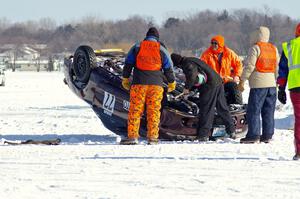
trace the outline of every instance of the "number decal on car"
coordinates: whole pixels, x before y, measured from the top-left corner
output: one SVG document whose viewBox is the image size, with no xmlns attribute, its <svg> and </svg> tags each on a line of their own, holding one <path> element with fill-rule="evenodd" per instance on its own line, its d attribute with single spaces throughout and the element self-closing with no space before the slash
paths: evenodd
<svg viewBox="0 0 300 199">
<path fill-rule="evenodd" d="M 116 100 L 115 96 L 110 93 L 109 93 L 105 91 L 104 96 L 103 104 L 104 112 L 105 113 L 111 116 L 114 110 L 115 102 L 115 98 Z"/>
<path fill-rule="evenodd" d="M 123 100 L 123 110 L 124 108 L 127 112 L 129 110 L 130 102 L 126 100 Z"/>
</svg>

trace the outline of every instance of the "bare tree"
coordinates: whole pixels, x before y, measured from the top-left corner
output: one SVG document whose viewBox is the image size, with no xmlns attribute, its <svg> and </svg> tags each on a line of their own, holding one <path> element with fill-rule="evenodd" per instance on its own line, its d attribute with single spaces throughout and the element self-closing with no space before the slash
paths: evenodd
<svg viewBox="0 0 300 199">
<path fill-rule="evenodd" d="M 293 31 L 297 21 L 288 16 L 282 14 L 265 7 L 261 10 L 246 9 L 224 10 L 220 12 L 215 12 L 208 10 L 185 13 L 170 13 L 162 26 L 157 26 L 152 16 L 145 16 L 133 15 L 126 19 L 114 21 L 104 20 L 94 16 L 87 16 L 78 21 L 57 26 L 56 22 L 50 18 L 42 18 L 37 21 L 28 21 L 20 23 L 12 23 L 5 18 L 0 18 L 0 44 L 13 44 L 17 46 L 23 44 L 45 44 L 49 47 L 42 52 L 47 53 L 58 53 L 68 51 L 73 51 L 80 45 L 89 45 L 96 49 L 108 47 L 122 47 L 127 50 L 134 43 L 144 38 L 147 30 L 150 26 L 155 26 L 159 29 L 160 35 L 160 40 L 165 43 L 169 50 L 179 52 L 189 52 L 186 54 L 198 55 L 209 46 L 211 37 L 217 34 L 222 34 L 225 38 L 226 44 L 240 54 L 246 54 L 250 45 L 250 34 L 258 27 L 262 25 L 268 26 L 271 31 L 271 41 L 281 50 L 281 43 L 293 37 Z"/>
</svg>

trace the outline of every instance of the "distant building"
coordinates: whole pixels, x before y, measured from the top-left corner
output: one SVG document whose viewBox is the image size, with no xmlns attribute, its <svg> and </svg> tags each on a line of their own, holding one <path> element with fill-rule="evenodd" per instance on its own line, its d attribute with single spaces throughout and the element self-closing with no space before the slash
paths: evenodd
<svg viewBox="0 0 300 199">
<path fill-rule="evenodd" d="M 7 44 L 5 45 L 0 46 L 0 63 L 5 64 L 7 69 L 11 68 L 14 72 L 14 70 L 23 71 L 45 71 L 60 70 L 61 65 L 62 61 L 56 60 L 55 58 L 54 60 L 52 56 L 42 56 L 41 53 L 42 50 L 46 49 L 47 46 L 43 44 L 31 45 L 24 44 L 22 45 Z M 49 65 L 49 61 L 50 59 L 50 63 Z"/>
</svg>

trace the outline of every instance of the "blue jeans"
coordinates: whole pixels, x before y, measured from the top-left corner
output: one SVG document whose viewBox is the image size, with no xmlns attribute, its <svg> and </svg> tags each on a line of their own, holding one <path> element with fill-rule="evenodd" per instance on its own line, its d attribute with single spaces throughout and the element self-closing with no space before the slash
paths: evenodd
<svg viewBox="0 0 300 199">
<path fill-rule="evenodd" d="M 260 131 L 261 127 L 260 117 L 261 115 L 262 121 L 262 137 L 266 139 L 271 139 L 274 133 L 274 116 L 276 101 L 276 87 L 271 87 L 267 88 L 254 88 L 250 89 L 249 99 L 248 100 L 247 115 L 248 131 L 246 137 L 255 139 L 260 137 L 261 129 Z"/>
</svg>

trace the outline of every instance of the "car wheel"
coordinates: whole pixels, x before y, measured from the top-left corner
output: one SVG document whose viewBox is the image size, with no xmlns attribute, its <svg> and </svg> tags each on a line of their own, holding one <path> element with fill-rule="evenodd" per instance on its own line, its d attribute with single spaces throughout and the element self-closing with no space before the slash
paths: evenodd
<svg viewBox="0 0 300 199">
<path fill-rule="evenodd" d="M 81 46 L 77 48 L 74 55 L 73 67 L 75 75 L 77 80 L 84 83 L 87 83 L 89 79 L 91 71 L 91 69 L 96 68 L 96 56 L 92 48 L 88 46 Z"/>
</svg>

